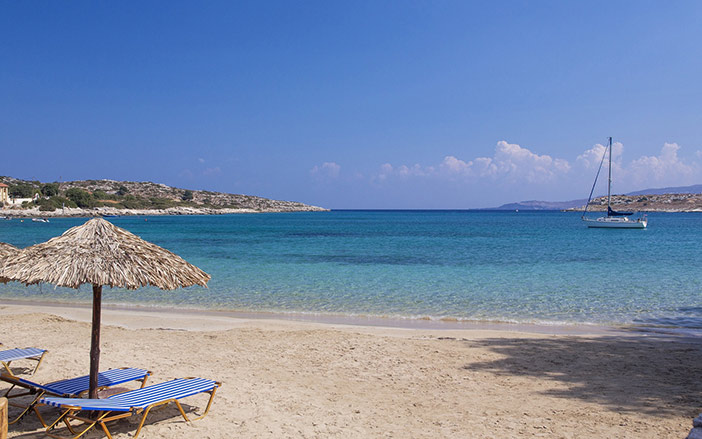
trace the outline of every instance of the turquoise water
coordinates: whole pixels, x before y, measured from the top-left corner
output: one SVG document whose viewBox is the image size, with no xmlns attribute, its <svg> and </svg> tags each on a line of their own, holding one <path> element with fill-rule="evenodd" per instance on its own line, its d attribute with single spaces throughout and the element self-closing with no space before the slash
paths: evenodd
<svg viewBox="0 0 702 439">
<path fill-rule="evenodd" d="M 618 230 L 586 229 L 576 213 L 543 212 L 407 211 L 335 211 L 323 213 L 249 214 L 220 216 L 152 217 L 110 218 L 115 224 L 176 253 L 213 275 L 208 289 L 196 287 L 167 292 L 148 287 L 137 291 L 106 289 L 103 300 L 113 303 L 230 310 L 496 321 L 612 324 L 643 323 L 702 329 L 702 213 L 650 214 L 648 230 Z M 49 224 L 0 220 L 0 240 L 21 246 L 43 242 L 86 219 L 52 219 Z M 46 301 L 90 302 L 90 289 L 73 290 L 46 285 L 26 287 L 15 283 L 0 287 L 0 298 Z"/>
</svg>

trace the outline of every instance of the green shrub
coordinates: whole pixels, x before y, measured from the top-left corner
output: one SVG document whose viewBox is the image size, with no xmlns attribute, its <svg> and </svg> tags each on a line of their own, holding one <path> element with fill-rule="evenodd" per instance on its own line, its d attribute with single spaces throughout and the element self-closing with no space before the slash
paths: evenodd
<svg viewBox="0 0 702 439">
<path fill-rule="evenodd" d="M 120 203 L 114 207 L 119 207 L 130 209 L 140 209 L 147 208 L 150 206 L 150 202 L 140 197 L 137 197 L 133 195 L 126 195 L 120 202 Z"/>
<path fill-rule="evenodd" d="M 9 196 L 16 198 L 30 198 L 34 196 L 37 190 L 33 185 L 25 183 L 21 183 L 16 185 L 11 185 L 9 188 Z"/>
<path fill-rule="evenodd" d="M 93 194 L 93 198 L 97 200 L 101 200 L 110 199 L 108 194 L 106 192 L 99 190 L 94 190 L 92 196 Z"/>
<path fill-rule="evenodd" d="M 61 196 L 54 196 L 56 197 L 51 197 L 49 201 L 51 201 L 56 208 L 61 208 L 65 207 L 70 208 L 74 208 L 78 207 L 76 203 L 69 199 Z"/>
<path fill-rule="evenodd" d="M 60 196 L 56 196 L 48 199 L 42 198 L 36 201 L 35 204 L 39 206 L 39 210 L 44 211 L 55 211 L 56 209 L 60 209 L 64 207 L 69 207 L 73 208 L 77 207 L 76 203 L 66 198 Z"/>
<path fill-rule="evenodd" d="M 156 209 L 167 209 L 167 208 L 175 206 L 176 204 L 175 202 L 169 199 L 152 197 L 150 200 L 151 204 L 149 207 Z"/>
<path fill-rule="evenodd" d="M 94 200 L 90 193 L 82 189 L 78 188 L 72 188 L 66 191 L 66 197 L 75 203 L 78 207 L 83 208 L 88 208 L 96 206 Z"/>
<path fill-rule="evenodd" d="M 59 194 L 59 184 L 57 183 L 48 183 L 41 186 L 41 194 L 45 196 L 51 197 L 55 196 Z"/>
<path fill-rule="evenodd" d="M 45 199 L 43 198 L 38 201 L 40 211 L 55 211 L 57 207 L 54 204 L 50 199 Z"/>
</svg>

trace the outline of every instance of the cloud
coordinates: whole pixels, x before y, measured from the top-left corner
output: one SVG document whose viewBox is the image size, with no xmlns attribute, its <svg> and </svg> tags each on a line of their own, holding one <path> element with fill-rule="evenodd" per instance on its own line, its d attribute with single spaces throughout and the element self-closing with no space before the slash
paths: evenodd
<svg viewBox="0 0 702 439">
<path fill-rule="evenodd" d="M 395 177 L 405 179 L 416 177 L 429 177 L 436 174 L 436 169 L 432 166 L 425 167 L 419 164 L 415 164 L 410 166 L 404 165 L 394 166 L 390 163 L 382 164 L 378 173 L 371 180 L 383 181 L 391 177 Z"/>
<path fill-rule="evenodd" d="M 453 156 L 446 156 L 440 166 L 440 168 L 444 170 L 448 173 L 459 174 L 468 173 L 472 165 L 472 162 L 466 162 L 457 158 Z"/>
<path fill-rule="evenodd" d="M 395 172 L 399 175 L 403 177 L 422 177 L 432 175 L 434 172 L 434 168 L 430 166 L 425 168 L 418 164 L 414 164 L 416 165 L 410 166 L 402 165 L 395 169 Z"/>
<path fill-rule="evenodd" d="M 214 167 L 210 168 L 206 168 L 203 172 L 203 175 L 208 176 L 212 176 L 217 175 L 221 173 L 221 171 L 220 167 Z"/>
<path fill-rule="evenodd" d="M 198 159 L 199 163 L 205 163 L 205 159 L 203 158 L 198 158 L 197 161 Z"/>
<path fill-rule="evenodd" d="M 530 182 L 541 182 L 550 180 L 558 174 L 567 173 L 570 169 L 570 165 L 566 160 L 560 159 L 555 159 L 548 155 L 539 155 L 517 144 L 510 144 L 505 141 L 501 141 L 497 144 L 495 154 L 493 158 L 482 158 L 484 162 L 482 165 L 484 175 L 503 176 L 511 177 L 512 179 Z"/>
<path fill-rule="evenodd" d="M 555 176 L 570 172 L 570 164 L 565 160 L 537 154 L 516 144 L 511 144 L 505 141 L 498 141 L 493 157 L 480 157 L 467 161 L 451 155 L 445 156 L 442 162 L 437 166 L 422 166 L 418 164 L 411 166 L 402 165 L 395 167 L 389 163 L 382 166 L 378 177 L 381 181 L 392 175 L 406 177 L 431 177 L 455 179 L 460 177 L 471 178 L 506 178 L 512 181 L 539 182 L 551 181 Z"/>
<path fill-rule="evenodd" d="M 380 166 L 380 170 L 376 177 L 374 178 L 380 181 L 384 181 L 385 180 L 392 175 L 393 171 L 393 166 L 389 163 L 385 163 Z M 374 179 L 373 177 L 372 180 Z"/>
<path fill-rule="evenodd" d="M 678 152 L 680 148 L 677 143 L 665 143 L 661 150 L 660 156 L 643 156 L 633 161 L 630 167 L 631 179 L 635 182 L 649 181 L 653 179 L 657 182 L 676 182 L 687 181 L 695 172 L 695 165 L 683 163 L 678 156 Z"/>
<path fill-rule="evenodd" d="M 337 178 L 340 174 L 341 166 L 334 162 L 325 162 L 321 165 L 316 165 L 310 170 L 310 174 L 317 177 L 324 178 Z"/>
<path fill-rule="evenodd" d="M 601 162 L 604 170 L 608 165 L 606 162 L 609 159 L 605 155 L 606 146 L 601 144 L 597 144 L 584 152 L 576 158 L 576 163 L 588 170 L 592 170 L 593 172 L 600 166 Z M 622 162 L 623 152 L 624 148 L 622 143 L 618 142 L 614 142 L 613 145 L 612 164 L 613 172 L 622 179 L 627 172 L 623 169 Z M 604 157 L 605 162 L 603 162 Z"/>
<path fill-rule="evenodd" d="M 493 155 L 468 159 L 455 155 L 447 155 L 435 165 L 414 164 L 408 165 L 385 163 L 369 178 L 370 183 L 385 184 L 399 183 L 411 179 L 424 182 L 428 187 L 443 182 L 473 185 L 487 184 L 494 190 L 499 185 L 504 190 L 523 193 L 542 193 L 552 197 L 565 196 L 552 194 L 573 194 L 592 184 L 596 169 L 600 166 L 606 147 L 599 143 L 579 154 L 572 163 L 565 159 L 535 152 L 525 147 L 505 141 L 498 141 Z M 702 151 L 694 151 L 688 161 L 680 157 L 680 147 L 674 143 L 665 143 L 659 155 L 643 156 L 624 163 L 624 145 L 616 141 L 613 145 L 613 172 L 616 190 L 625 191 L 663 185 L 670 186 L 697 183 L 702 177 L 702 166 L 698 163 L 702 157 Z M 607 165 L 606 158 L 602 171 L 606 174 Z"/>
</svg>

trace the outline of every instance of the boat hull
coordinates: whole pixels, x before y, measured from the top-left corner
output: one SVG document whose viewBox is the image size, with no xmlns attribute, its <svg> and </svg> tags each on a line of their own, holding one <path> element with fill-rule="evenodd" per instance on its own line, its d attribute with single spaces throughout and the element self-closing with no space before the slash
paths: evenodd
<svg viewBox="0 0 702 439">
<path fill-rule="evenodd" d="M 596 220 L 586 219 L 582 219 L 586 224 L 588 228 L 607 228 L 630 229 L 645 229 L 647 226 L 647 221 L 646 219 L 634 221 L 617 221 L 594 219 Z"/>
</svg>

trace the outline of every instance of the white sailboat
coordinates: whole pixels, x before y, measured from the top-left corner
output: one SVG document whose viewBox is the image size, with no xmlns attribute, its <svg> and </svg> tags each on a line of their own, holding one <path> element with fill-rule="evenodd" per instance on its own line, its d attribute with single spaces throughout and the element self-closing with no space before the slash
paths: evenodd
<svg viewBox="0 0 702 439">
<path fill-rule="evenodd" d="M 609 143 L 601 162 L 589 197 L 582 216 L 582 221 L 584 221 L 589 228 L 614 228 L 637 229 L 645 229 L 647 226 L 647 220 L 645 215 L 636 219 L 630 218 L 635 212 L 618 212 L 611 209 L 611 193 L 612 171 L 612 137 L 609 137 Z M 608 152 L 609 158 L 609 172 L 608 185 L 607 208 L 607 215 L 595 219 L 586 217 L 587 212 L 604 159 Z"/>
</svg>

